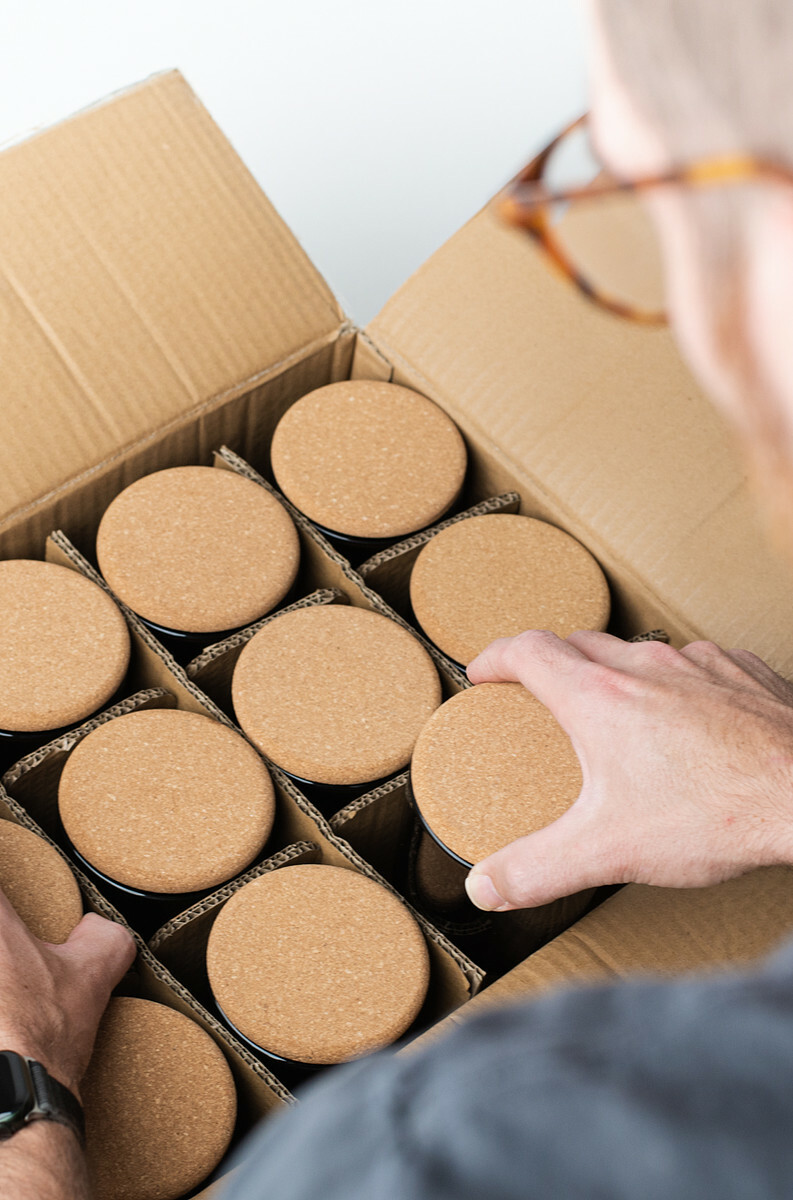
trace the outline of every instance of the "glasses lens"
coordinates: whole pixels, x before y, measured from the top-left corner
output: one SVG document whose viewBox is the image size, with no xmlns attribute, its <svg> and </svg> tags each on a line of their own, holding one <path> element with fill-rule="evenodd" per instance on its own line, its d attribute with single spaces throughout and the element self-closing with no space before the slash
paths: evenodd
<svg viewBox="0 0 793 1200">
<path fill-rule="evenodd" d="M 646 312 L 658 312 L 665 308 L 662 263 L 657 235 L 644 205 L 635 192 L 618 192 L 551 205 L 550 217 L 553 234 L 566 258 L 579 275 L 599 293 L 628 307 Z M 550 192 L 562 191 L 585 186 L 593 182 L 611 183 L 613 178 L 599 165 L 593 153 L 586 128 L 582 127 L 563 138 L 548 160 L 543 178 Z"/>
</svg>

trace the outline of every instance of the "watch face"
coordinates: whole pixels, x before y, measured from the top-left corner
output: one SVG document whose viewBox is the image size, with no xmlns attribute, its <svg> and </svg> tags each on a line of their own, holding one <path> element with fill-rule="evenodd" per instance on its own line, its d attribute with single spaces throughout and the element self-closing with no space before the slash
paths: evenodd
<svg viewBox="0 0 793 1200">
<path fill-rule="evenodd" d="M 0 1051 L 0 1137 L 7 1136 L 18 1127 L 34 1104 L 33 1090 L 26 1061 L 13 1051 Z"/>
</svg>

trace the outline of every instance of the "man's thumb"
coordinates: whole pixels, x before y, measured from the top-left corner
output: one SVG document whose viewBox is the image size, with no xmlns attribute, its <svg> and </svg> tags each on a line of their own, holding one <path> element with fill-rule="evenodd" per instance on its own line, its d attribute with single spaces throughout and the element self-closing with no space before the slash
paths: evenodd
<svg viewBox="0 0 793 1200">
<path fill-rule="evenodd" d="M 97 990 L 110 992 L 134 961 L 136 950 L 134 940 L 122 925 L 88 912 L 72 932 L 67 942 L 62 946 L 53 948 L 61 957 L 70 961 L 72 966 L 82 974 L 85 981 L 94 985 Z"/>
<path fill-rule="evenodd" d="M 591 828 L 585 832 L 576 809 L 572 808 L 554 823 L 503 848 L 474 866 L 466 879 L 466 890 L 473 905 L 487 911 L 506 911 L 514 909 L 537 907 L 588 888 L 616 881 L 605 877 L 609 874 L 602 855 L 596 853 L 591 838 Z"/>
</svg>

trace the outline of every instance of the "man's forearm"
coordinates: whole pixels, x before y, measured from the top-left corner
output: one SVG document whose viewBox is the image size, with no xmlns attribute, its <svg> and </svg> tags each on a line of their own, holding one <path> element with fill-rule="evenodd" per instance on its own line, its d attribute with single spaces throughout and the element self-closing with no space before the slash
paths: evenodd
<svg viewBox="0 0 793 1200">
<path fill-rule="evenodd" d="M 8 1140 L 0 1143 L 0 1196 L 5 1200 L 91 1200 L 85 1156 L 74 1133 L 65 1126 L 49 1121 L 35 1121 Z"/>
</svg>

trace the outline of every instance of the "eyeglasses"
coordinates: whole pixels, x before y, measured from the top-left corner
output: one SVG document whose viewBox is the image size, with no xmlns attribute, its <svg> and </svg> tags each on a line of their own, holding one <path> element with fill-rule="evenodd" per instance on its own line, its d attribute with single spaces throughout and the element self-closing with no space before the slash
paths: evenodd
<svg viewBox="0 0 793 1200">
<path fill-rule="evenodd" d="M 501 216 L 509 223 L 531 234 L 563 275 L 575 284 L 591 301 L 619 316 L 648 325 L 664 324 L 667 318 L 663 305 L 663 266 L 656 236 L 638 196 L 643 192 L 670 184 L 701 188 L 758 181 L 793 183 L 793 169 L 744 154 L 718 155 L 689 165 L 633 180 L 615 177 L 605 168 L 592 148 L 588 132 L 588 115 L 584 115 L 564 129 L 528 164 L 502 192 L 497 202 Z M 580 184 L 588 171 L 589 183 Z"/>
</svg>

